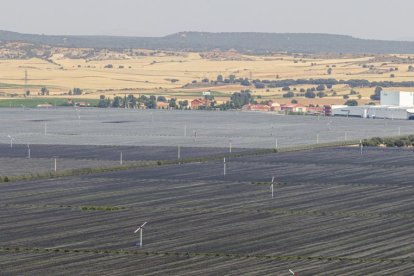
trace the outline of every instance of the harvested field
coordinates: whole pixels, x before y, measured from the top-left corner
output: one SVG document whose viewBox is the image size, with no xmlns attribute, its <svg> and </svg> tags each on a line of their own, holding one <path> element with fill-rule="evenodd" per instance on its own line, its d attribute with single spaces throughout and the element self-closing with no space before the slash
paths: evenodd
<svg viewBox="0 0 414 276">
<path fill-rule="evenodd" d="M 41 274 L 63 271 L 71 275 L 75 274 L 174 275 L 241 275 L 288 275 L 288 267 L 303 275 L 324 275 L 328 272 L 334 275 L 411 275 L 414 271 L 414 249 L 412 245 L 414 221 L 413 204 L 414 187 L 411 182 L 414 175 L 410 167 L 414 156 L 413 150 L 377 149 L 365 149 L 362 156 L 356 147 L 323 149 L 227 159 L 227 176 L 223 176 L 223 163 L 210 162 L 163 166 L 56 179 L 2 183 L 0 197 L 0 233 L 0 265 L 6 274 L 36 273 Z M 140 249 L 135 244 L 138 238 L 133 232 L 139 224 L 148 220 L 144 233 L 144 248 Z M 275 197 L 271 198 L 269 187 L 271 176 L 276 176 Z"/>
</svg>

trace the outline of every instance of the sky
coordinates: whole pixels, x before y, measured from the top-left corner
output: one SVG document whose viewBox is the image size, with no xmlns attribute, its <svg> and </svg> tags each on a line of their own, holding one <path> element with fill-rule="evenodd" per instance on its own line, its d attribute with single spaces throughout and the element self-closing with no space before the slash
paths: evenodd
<svg viewBox="0 0 414 276">
<path fill-rule="evenodd" d="M 414 33 L 412 27 L 412 12 L 414 8 L 414 1 L 410 0 L 1 0 L 0 29 L 25 33 L 75 35 L 108 35 L 131 36 L 161 36 L 183 31 L 234 32 L 308 33 L 325 33 L 350 35 L 361 38 L 395 40 L 414 40 Z"/>
</svg>

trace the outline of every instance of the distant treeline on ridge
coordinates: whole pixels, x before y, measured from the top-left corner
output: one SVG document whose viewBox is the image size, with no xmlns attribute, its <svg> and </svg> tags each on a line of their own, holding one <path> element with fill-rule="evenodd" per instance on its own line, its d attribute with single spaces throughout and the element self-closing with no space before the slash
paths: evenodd
<svg viewBox="0 0 414 276">
<path fill-rule="evenodd" d="M 188 51 L 235 50 L 246 53 L 262 54 L 276 52 L 307 53 L 360 53 L 385 54 L 389 53 L 400 54 L 405 54 L 414 53 L 414 42 L 408 41 L 393 41 L 361 39 L 343 35 L 308 33 L 220 33 L 196 32 L 183 32 L 161 37 L 137 37 L 115 36 L 74 36 L 52 35 L 25 34 L 7 31 L 0 31 L 0 42 L 11 41 L 19 41 L 61 47 L 122 49 L 135 48 L 141 48 L 157 50 L 173 50 Z"/>
</svg>

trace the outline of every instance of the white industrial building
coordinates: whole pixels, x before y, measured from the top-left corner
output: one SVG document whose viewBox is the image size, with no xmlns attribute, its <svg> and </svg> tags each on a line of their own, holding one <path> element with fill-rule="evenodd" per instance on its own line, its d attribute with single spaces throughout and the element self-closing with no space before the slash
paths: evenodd
<svg viewBox="0 0 414 276">
<path fill-rule="evenodd" d="M 380 100 L 380 105 L 376 106 L 371 105 L 357 106 L 333 105 L 332 108 L 332 116 L 348 116 L 352 117 L 373 118 L 396 119 L 414 119 L 414 92 L 394 91 L 381 91 Z"/>
</svg>

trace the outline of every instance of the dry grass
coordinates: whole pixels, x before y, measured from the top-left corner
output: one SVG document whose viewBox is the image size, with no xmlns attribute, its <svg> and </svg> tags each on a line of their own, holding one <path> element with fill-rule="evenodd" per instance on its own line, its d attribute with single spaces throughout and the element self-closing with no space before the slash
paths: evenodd
<svg viewBox="0 0 414 276">
<path fill-rule="evenodd" d="M 182 88 L 182 86 L 194 80 L 200 81 L 204 78 L 215 79 L 218 74 L 225 76 L 233 74 L 239 77 L 258 79 L 287 79 L 310 78 L 365 79 L 372 81 L 388 80 L 397 81 L 406 81 L 414 78 L 414 72 L 407 72 L 408 64 L 399 63 L 370 61 L 374 56 L 362 56 L 338 58 L 319 57 L 297 58 L 287 55 L 277 55 L 269 57 L 257 56 L 241 56 L 236 60 L 221 58 L 203 58 L 197 53 L 184 53 L 177 56 L 145 56 L 114 60 L 98 60 L 70 59 L 55 55 L 52 62 L 40 59 L 20 60 L 0 60 L 0 83 L 13 85 L 0 85 L 0 92 L 10 92 L 23 94 L 24 73 L 27 69 L 32 93 L 37 94 L 40 86 L 47 86 L 53 95 L 61 97 L 67 97 L 66 92 L 74 87 L 81 87 L 86 93 L 83 97 L 96 99 L 99 95 L 104 94 L 112 97 L 123 93 L 164 95 L 168 97 L 176 97 L 180 99 L 192 99 L 201 95 L 202 91 L 208 90 L 222 92 L 217 100 L 225 100 L 228 94 L 247 88 L 239 85 L 193 88 Z M 333 88 L 337 93 L 336 97 L 312 100 L 298 99 L 303 103 L 344 103 L 342 95 L 349 94 L 350 88 L 340 85 Z M 278 88 L 268 89 L 253 89 L 253 93 L 267 99 L 280 98 L 283 92 Z M 357 89 L 362 96 L 361 102 L 369 102 L 369 97 L 373 92 L 372 88 Z M 375 71 L 363 68 L 362 64 L 375 65 Z M 334 65 L 331 76 L 327 72 L 328 66 Z M 113 69 L 103 68 L 108 64 L 113 64 Z M 396 67 L 400 70 L 393 72 L 386 71 Z M 291 100 L 281 99 L 278 102 L 288 102 Z M 297 90 L 310 86 L 297 86 Z M 173 84 L 170 79 L 179 79 Z M 390 74 L 395 74 L 395 78 L 390 78 Z"/>
</svg>

